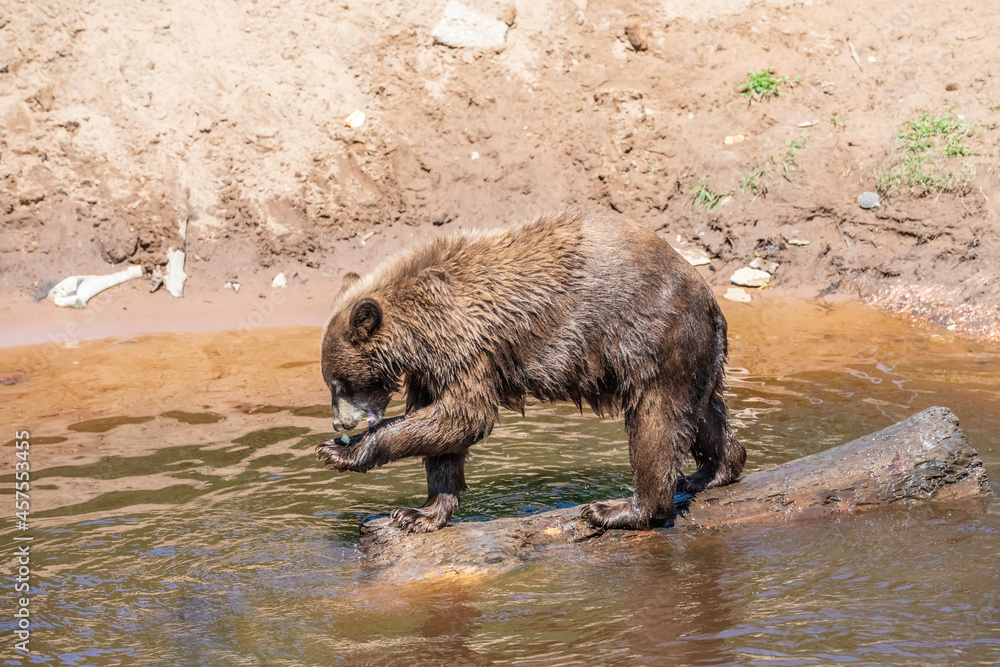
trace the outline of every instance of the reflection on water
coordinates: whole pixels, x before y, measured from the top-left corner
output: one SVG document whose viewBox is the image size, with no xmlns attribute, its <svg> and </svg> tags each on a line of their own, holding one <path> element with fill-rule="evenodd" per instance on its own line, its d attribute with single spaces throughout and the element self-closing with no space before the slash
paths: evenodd
<svg viewBox="0 0 1000 667">
<path fill-rule="evenodd" d="M 136 337 L 127 347 L 110 341 L 83 342 L 71 349 L 41 347 L 0 350 L 0 370 L 27 373 L 24 383 L 1 388 L 3 423 L 32 433 L 32 645 L 36 664 L 486 664 L 499 661 L 526 664 L 633 663 L 807 665 L 845 660 L 865 664 L 997 664 L 1000 656 L 1000 502 L 914 508 L 809 524 L 638 540 L 612 555 L 568 554 L 557 561 L 544 558 L 495 580 L 385 586 L 355 555 L 358 523 L 368 514 L 420 501 L 427 487 L 418 461 L 402 461 L 362 476 L 327 472 L 314 459 L 313 446 L 331 436 L 325 391 L 318 376 L 318 331 L 298 328 L 257 332 Z M 812 453 L 875 430 L 933 404 L 955 410 L 994 482 L 1000 478 L 1000 347 L 953 338 L 849 305 L 834 308 L 778 300 L 728 311 L 732 341 L 729 402 L 753 470 Z M 563 405 L 531 406 L 526 417 L 506 413 L 486 445 L 477 446 L 467 468 L 470 488 L 455 519 L 466 521 L 525 514 L 628 493 L 630 478 L 623 427 Z M 2 492 L 12 495 L 13 445 L 0 446 Z M 15 528 L 7 521 L 0 541 L 9 546 Z M 3 557 L 9 591 L 12 557 Z"/>
</svg>

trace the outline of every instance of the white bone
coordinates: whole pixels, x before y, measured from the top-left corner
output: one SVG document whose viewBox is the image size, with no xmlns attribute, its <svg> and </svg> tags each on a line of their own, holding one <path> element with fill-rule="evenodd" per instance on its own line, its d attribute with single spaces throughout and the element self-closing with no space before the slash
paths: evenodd
<svg viewBox="0 0 1000 667">
<path fill-rule="evenodd" d="M 166 274 L 163 279 L 164 286 L 170 294 L 176 298 L 183 298 L 183 287 L 187 276 L 183 269 L 185 258 L 185 254 L 183 250 L 176 250 L 170 249 L 167 253 L 168 261 L 166 267 Z"/>
<path fill-rule="evenodd" d="M 143 276 L 143 268 L 138 265 L 133 265 L 124 270 L 111 274 L 98 276 L 94 275 L 72 276 L 65 279 L 53 287 L 46 296 L 58 306 L 65 307 L 85 308 L 88 300 L 102 291 L 126 281 Z"/>
</svg>

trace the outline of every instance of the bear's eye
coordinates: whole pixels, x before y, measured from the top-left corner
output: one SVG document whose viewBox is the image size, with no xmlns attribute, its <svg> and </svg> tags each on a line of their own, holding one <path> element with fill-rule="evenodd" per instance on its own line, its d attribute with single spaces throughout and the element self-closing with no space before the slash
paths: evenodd
<svg viewBox="0 0 1000 667">
<path fill-rule="evenodd" d="M 331 378 L 328 383 L 329 388 L 333 395 L 343 395 L 349 393 L 348 388 L 344 383 L 339 380 L 335 378 Z"/>
</svg>

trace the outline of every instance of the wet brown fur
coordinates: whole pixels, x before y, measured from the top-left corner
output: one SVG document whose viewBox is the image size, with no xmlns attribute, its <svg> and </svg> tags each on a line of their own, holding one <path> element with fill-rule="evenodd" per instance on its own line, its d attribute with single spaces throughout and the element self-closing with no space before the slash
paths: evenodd
<svg viewBox="0 0 1000 667">
<path fill-rule="evenodd" d="M 445 526 L 465 489 L 463 466 L 468 448 L 491 434 L 500 405 L 524 414 L 525 398 L 589 404 L 598 415 L 624 415 L 635 487 L 633 498 L 590 503 L 583 511 L 584 519 L 599 527 L 642 529 L 662 525 L 672 518 L 674 489 L 695 490 L 735 481 L 742 469 L 746 453 L 730 431 L 723 395 L 727 324 L 708 285 L 669 245 L 649 230 L 623 219 L 570 211 L 542 217 L 495 231 L 467 233 L 419 246 L 390 258 L 371 274 L 346 286 L 335 305 L 322 342 L 322 367 L 325 380 L 337 392 L 374 407 L 379 416 L 402 380 L 406 394 L 406 418 L 373 428 L 346 447 L 332 440 L 318 447 L 319 456 L 331 469 L 361 471 L 409 456 L 425 456 L 430 497 L 421 509 L 395 509 L 393 519 L 401 528 L 418 533 Z M 682 460 L 690 452 L 698 465 L 697 473 L 681 478 Z"/>
</svg>

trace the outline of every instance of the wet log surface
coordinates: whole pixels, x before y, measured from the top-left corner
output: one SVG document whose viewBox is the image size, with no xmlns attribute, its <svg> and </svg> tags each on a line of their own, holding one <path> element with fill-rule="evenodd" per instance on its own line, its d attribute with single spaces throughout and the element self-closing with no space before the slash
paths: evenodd
<svg viewBox="0 0 1000 667">
<path fill-rule="evenodd" d="M 620 530 L 596 531 L 580 519 L 581 507 L 565 508 L 521 518 L 506 518 L 483 522 L 460 522 L 431 534 L 407 535 L 394 528 L 385 516 L 364 522 L 358 553 L 370 563 L 389 566 L 385 572 L 393 579 L 408 580 L 497 575 L 517 567 L 527 561 L 554 555 L 566 548 L 604 548 L 641 537 L 668 538 L 679 531 L 707 529 L 746 523 L 785 523 L 853 513 L 893 505 L 990 496 L 991 491 L 981 459 L 967 441 L 954 414 L 945 408 L 936 407 L 927 409 L 895 425 L 840 446 L 766 470 L 748 474 L 736 484 L 677 499 L 682 510 L 673 527 L 640 533 Z"/>
</svg>

